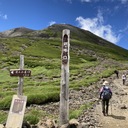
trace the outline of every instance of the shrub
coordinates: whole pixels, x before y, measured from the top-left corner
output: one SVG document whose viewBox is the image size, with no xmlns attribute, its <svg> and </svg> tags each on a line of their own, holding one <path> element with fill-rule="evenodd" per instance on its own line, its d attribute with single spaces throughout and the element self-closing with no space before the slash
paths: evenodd
<svg viewBox="0 0 128 128">
<path fill-rule="evenodd" d="M 8 96 L 6 96 L 6 97 L 0 100 L 0 109 L 5 110 L 9 109 L 11 104 L 12 97 Z"/>
<path fill-rule="evenodd" d="M 25 120 L 29 122 L 31 124 L 37 124 L 38 123 L 41 116 L 41 112 L 34 109 L 32 109 L 32 110 L 28 112 L 25 116 Z"/>
<path fill-rule="evenodd" d="M 74 118 L 78 118 L 82 113 L 83 111 L 91 107 L 92 105 L 92 103 L 88 103 L 88 104 L 81 105 L 79 109 L 73 110 L 70 111 L 69 117 L 70 119 Z"/>
<path fill-rule="evenodd" d="M 28 98 L 27 105 L 34 104 L 42 104 L 46 103 L 51 102 L 59 101 L 59 92 L 52 92 L 54 93 L 49 93 L 45 94 L 47 93 L 41 94 L 42 93 L 38 94 L 32 94 L 28 95 Z"/>
<path fill-rule="evenodd" d="M 7 113 L 3 111 L 1 111 L 0 114 L 0 124 L 2 124 L 6 122 L 7 117 Z"/>
</svg>

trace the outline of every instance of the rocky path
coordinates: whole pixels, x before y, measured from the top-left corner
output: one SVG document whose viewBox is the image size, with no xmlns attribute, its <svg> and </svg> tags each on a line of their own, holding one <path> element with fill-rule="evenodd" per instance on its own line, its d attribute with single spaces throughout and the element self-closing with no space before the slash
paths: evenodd
<svg viewBox="0 0 128 128">
<path fill-rule="evenodd" d="M 98 98 L 99 96 L 99 90 L 101 86 L 101 82 L 103 81 L 100 81 L 91 86 L 87 87 L 80 87 L 82 88 L 78 91 L 79 90 L 70 90 L 69 99 L 69 105 L 70 109 L 74 110 L 74 111 L 80 108 L 81 105 L 85 104 L 94 103 L 94 105 L 92 108 L 84 110 L 82 114 L 77 119 L 80 124 L 82 124 L 83 128 L 128 128 L 128 87 L 127 85 L 122 85 L 122 81 L 121 78 L 117 79 L 113 78 L 116 76 L 114 75 L 109 78 L 105 79 L 110 82 L 111 82 L 111 87 L 113 92 L 113 96 L 110 102 L 109 111 L 109 115 L 107 116 L 103 116 L 101 106 L 101 100 L 100 102 Z M 46 112 L 48 114 L 46 115 L 53 115 L 53 118 L 55 118 L 55 114 L 57 119 L 59 116 L 59 102 L 55 103 L 52 103 L 41 106 L 32 106 L 35 107 Z M 48 117 L 42 117 L 43 119 L 44 122 L 45 120 L 45 118 L 47 119 L 50 117 L 48 116 Z M 128 83 L 128 80 L 127 82 L 126 84 Z"/>
<path fill-rule="evenodd" d="M 128 128 L 128 86 L 124 85 L 122 85 L 122 83 L 121 79 L 115 79 L 112 84 L 113 96 L 110 102 L 109 111 L 109 116 L 103 116 L 101 107 L 101 103 L 97 104 L 94 112 L 95 119 L 99 122 L 99 127 L 106 128 Z"/>
</svg>

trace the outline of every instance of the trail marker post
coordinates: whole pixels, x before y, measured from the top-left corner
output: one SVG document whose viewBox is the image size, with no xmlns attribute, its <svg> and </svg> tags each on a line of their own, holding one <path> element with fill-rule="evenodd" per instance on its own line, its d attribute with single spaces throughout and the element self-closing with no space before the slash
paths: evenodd
<svg viewBox="0 0 128 128">
<path fill-rule="evenodd" d="M 27 77 L 31 76 L 31 70 L 24 70 L 24 55 L 20 55 L 20 65 L 19 69 L 10 70 L 10 76 L 14 76 L 17 77 L 15 76 L 19 77 L 18 86 L 18 88 L 17 95 L 13 95 L 13 97 L 10 109 L 7 120 L 6 124 L 6 128 L 21 128 L 22 126 L 24 114 L 26 106 L 27 100 L 27 96 L 23 96 L 23 77 Z"/>
<path fill-rule="evenodd" d="M 62 62 L 61 67 L 61 83 L 60 98 L 60 125 L 62 125 L 68 123 L 69 119 L 69 60 L 70 58 L 69 53 L 70 39 L 69 41 L 70 37 L 70 30 L 66 29 L 64 29 L 62 33 L 62 51 L 61 58 Z"/>
</svg>

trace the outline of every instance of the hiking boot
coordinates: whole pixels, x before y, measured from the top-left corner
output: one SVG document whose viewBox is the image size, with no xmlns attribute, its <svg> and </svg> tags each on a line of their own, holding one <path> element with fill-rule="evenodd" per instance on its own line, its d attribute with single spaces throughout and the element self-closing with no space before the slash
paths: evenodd
<svg viewBox="0 0 128 128">
<path fill-rule="evenodd" d="M 108 110 L 106 110 L 106 116 L 108 116 Z"/>
<path fill-rule="evenodd" d="M 108 116 L 108 113 L 106 113 L 106 116 Z"/>
<path fill-rule="evenodd" d="M 103 110 L 102 112 L 105 117 L 105 112 Z"/>
</svg>

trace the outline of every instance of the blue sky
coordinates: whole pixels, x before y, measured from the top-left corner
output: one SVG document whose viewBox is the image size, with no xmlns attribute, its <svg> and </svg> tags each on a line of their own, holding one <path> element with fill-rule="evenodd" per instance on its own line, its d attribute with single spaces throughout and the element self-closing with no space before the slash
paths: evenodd
<svg viewBox="0 0 128 128">
<path fill-rule="evenodd" d="M 87 30 L 88 30 L 97 35 L 113 43 L 126 49 L 128 49 L 128 16 L 128 0 L 0 0 L 0 32 L 11 29 L 19 27 L 25 27 L 36 30 L 40 30 L 46 28 L 51 25 L 54 24 L 70 24 L 77 27 Z"/>
</svg>

